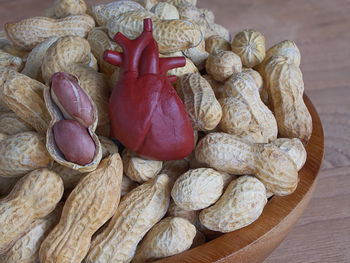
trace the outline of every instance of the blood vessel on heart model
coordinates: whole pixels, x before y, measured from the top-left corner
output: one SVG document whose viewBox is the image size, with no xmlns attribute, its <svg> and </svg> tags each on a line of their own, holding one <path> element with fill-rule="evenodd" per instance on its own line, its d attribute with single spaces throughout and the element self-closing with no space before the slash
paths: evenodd
<svg viewBox="0 0 350 263">
<path fill-rule="evenodd" d="M 109 101 L 108 110 L 111 123 L 111 137 L 119 140 L 124 146 L 142 156 L 158 160 L 174 160 L 183 158 L 190 154 L 194 146 L 194 139 L 191 121 L 181 100 L 178 96 L 171 83 L 176 81 L 176 76 L 167 76 L 167 71 L 173 68 L 184 66 L 186 62 L 185 57 L 160 58 L 157 44 L 152 35 L 152 24 L 151 19 L 144 19 L 144 32 L 136 40 L 130 40 L 119 32 L 115 35 L 114 40 L 123 48 L 123 53 L 107 50 L 104 54 L 104 60 L 113 65 L 120 67 L 120 78 L 113 91 Z"/>
</svg>

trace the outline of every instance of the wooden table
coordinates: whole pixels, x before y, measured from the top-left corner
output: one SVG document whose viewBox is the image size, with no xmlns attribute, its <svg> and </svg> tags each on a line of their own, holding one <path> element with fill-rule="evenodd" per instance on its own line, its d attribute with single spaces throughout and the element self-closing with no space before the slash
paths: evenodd
<svg viewBox="0 0 350 263">
<path fill-rule="evenodd" d="M 317 188 L 308 208 L 295 228 L 279 247 L 275 250 L 265 262 L 270 263 L 290 262 L 295 263 L 312 263 L 350 262 L 350 137 L 350 94 L 350 0 L 283 0 L 223 0 L 217 1 L 199 0 L 199 6 L 209 8 L 216 14 L 216 21 L 229 29 L 233 35 L 243 29 L 248 28 L 255 28 L 265 35 L 268 47 L 284 39 L 290 39 L 295 41 L 301 50 L 302 58 L 301 66 L 304 76 L 305 90 L 317 108 L 324 126 L 325 136 L 325 157 Z M 52 3 L 46 0 L 0 0 L 0 23 L 41 14 L 44 9 Z M 88 0 L 89 4 L 110 2 L 105 0 Z"/>
</svg>

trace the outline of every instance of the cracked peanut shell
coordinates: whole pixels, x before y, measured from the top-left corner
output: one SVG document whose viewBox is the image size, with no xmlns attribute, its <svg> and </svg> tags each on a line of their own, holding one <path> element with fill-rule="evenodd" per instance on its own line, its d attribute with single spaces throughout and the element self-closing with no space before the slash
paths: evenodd
<svg viewBox="0 0 350 263">
<path fill-rule="evenodd" d="M 62 165 L 81 172 L 89 172 L 95 170 L 99 164 L 101 160 L 102 156 L 102 147 L 98 137 L 95 132 L 98 120 L 98 114 L 97 109 L 95 105 L 87 93 L 81 88 L 79 92 L 85 93 L 86 98 L 89 100 L 92 106 L 92 124 L 87 127 L 83 127 L 84 129 L 86 128 L 88 134 L 91 138 L 95 146 L 95 150 L 92 161 L 85 165 L 76 163 L 67 159 L 62 152 L 56 142 L 58 136 L 55 136 L 54 129 L 55 125 L 66 119 L 63 114 L 60 108 L 61 105 L 57 105 L 52 96 L 53 92 L 51 87 L 47 87 L 44 91 L 44 96 L 45 102 L 47 109 L 50 113 L 51 119 L 49 126 L 46 133 L 46 147 L 49 153 L 54 160 L 58 163 Z M 78 97 L 74 98 L 74 99 L 79 101 L 81 99 L 78 91 L 73 93 Z M 64 142 L 67 144 L 70 142 Z"/>
</svg>

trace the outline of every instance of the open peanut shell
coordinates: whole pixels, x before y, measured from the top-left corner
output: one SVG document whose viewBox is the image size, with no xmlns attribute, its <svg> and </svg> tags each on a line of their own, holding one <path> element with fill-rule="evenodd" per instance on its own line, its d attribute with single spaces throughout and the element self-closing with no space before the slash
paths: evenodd
<svg viewBox="0 0 350 263">
<path fill-rule="evenodd" d="M 81 165 L 67 160 L 62 152 L 57 145 L 55 141 L 53 130 L 53 126 L 58 122 L 66 119 L 64 115 L 58 105 L 56 104 L 51 96 L 51 82 L 50 86 L 44 90 L 44 98 L 46 106 L 51 117 L 51 119 L 46 135 L 46 147 L 49 153 L 53 159 L 57 162 L 62 165 L 81 172 L 89 172 L 95 170 L 100 162 L 102 157 L 102 147 L 97 135 L 95 133 L 98 121 L 98 112 L 96 106 L 89 95 L 82 89 L 82 90 L 90 100 L 93 106 L 93 121 L 91 125 L 87 129 L 88 133 L 91 137 L 96 146 L 94 156 L 91 162 L 85 165 Z M 77 80 L 79 84 L 79 80 L 74 76 Z"/>
</svg>

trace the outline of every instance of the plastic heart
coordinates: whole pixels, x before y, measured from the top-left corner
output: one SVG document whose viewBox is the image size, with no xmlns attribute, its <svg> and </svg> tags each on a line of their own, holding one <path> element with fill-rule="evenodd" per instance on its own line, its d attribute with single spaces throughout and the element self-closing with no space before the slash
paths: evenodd
<svg viewBox="0 0 350 263">
<path fill-rule="evenodd" d="M 123 49 L 122 53 L 107 50 L 104 54 L 105 61 L 120 67 L 120 78 L 113 91 L 109 101 L 108 110 L 111 123 L 111 137 L 118 139 L 123 145 L 140 155 L 148 158 L 160 160 L 173 160 L 183 158 L 190 154 L 194 146 L 194 137 L 190 119 L 182 102 L 178 96 L 171 83 L 176 81 L 176 76 L 167 76 L 167 71 L 173 68 L 184 66 L 186 62 L 185 57 L 160 58 L 157 44 L 152 35 L 152 23 L 150 19 L 144 19 L 144 32 L 136 40 L 130 40 L 119 32 L 115 35 L 114 39 Z"/>
</svg>

